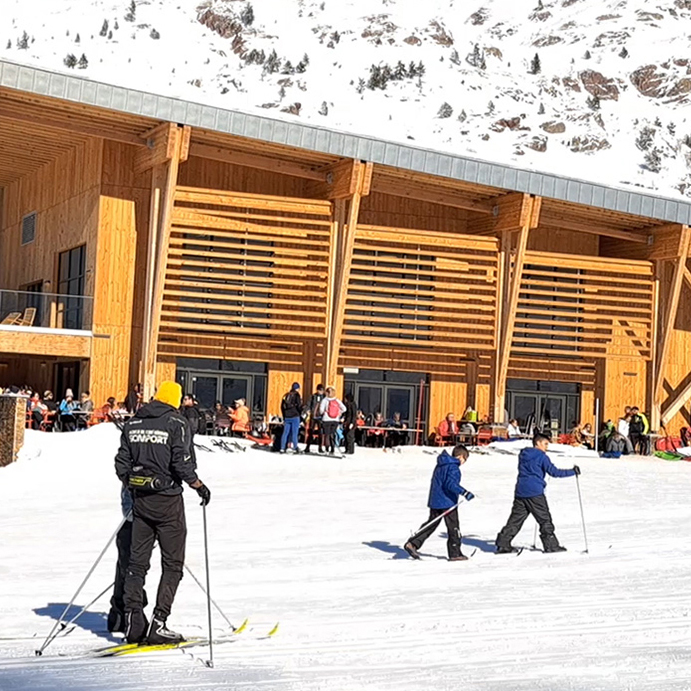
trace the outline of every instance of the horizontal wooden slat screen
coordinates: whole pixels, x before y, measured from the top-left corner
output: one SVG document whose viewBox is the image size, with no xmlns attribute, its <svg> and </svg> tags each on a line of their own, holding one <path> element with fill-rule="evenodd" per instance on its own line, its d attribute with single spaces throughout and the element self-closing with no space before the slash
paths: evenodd
<svg viewBox="0 0 691 691">
<path fill-rule="evenodd" d="M 512 351 L 540 355 L 568 355 L 582 357 L 610 357 L 651 359 L 651 344 L 654 302 L 653 266 L 651 262 L 613 259 L 528 251 L 525 258 Z"/>
<path fill-rule="evenodd" d="M 176 191 L 161 322 L 161 352 L 175 353 L 180 334 L 197 334 L 200 352 L 209 347 L 215 352 L 229 348 L 229 340 L 254 339 L 266 362 L 269 345 L 258 346 L 272 339 L 301 341 L 326 337 L 328 265 L 331 236 L 332 205 L 329 201 L 278 197 L 181 187 Z M 192 343 L 186 338 L 187 351 Z"/>
<path fill-rule="evenodd" d="M 417 347 L 429 350 L 439 348 L 453 352 L 493 348 L 495 343 L 497 295 L 498 246 L 495 238 L 370 226 L 357 226 L 346 308 L 343 339 L 344 345 L 365 344 L 404 348 Z"/>
</svg>

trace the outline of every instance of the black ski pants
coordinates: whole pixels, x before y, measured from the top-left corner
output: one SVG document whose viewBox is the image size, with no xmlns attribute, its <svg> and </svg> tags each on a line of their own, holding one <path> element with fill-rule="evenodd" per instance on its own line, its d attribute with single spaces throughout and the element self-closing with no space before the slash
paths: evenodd
<svg viewBox="0 0 691 691">
<path fill-rule="evenodd" d="M 322 424 L 320 419 L 311 419 L 308 426 L 305 431 L 306 439 L 305 438 L 306 447 L 305 451 L 308 452 L 311 445 L 316 439 L 319 449 L 322 449 L 324 442 L 323 437 Z"/>
<path fill-rule="evenodd" d="M 462 538 L 459 525 L 458 508 L 456 507 L 444 516 L 444 520 L 446 525 L 448 535 L 447 544 L 447 552 L 449 558 L 457 557 L 461 555 L 461 542 Z M 417 551 L 427 539 L 436 531 L 440 524 L 442 515 L 446 509 L 430 509 L 429 518 L 422 525 L 434 520 L 426 529 L 418 531 L 409 541 Z M 438 520 L 434 521 L 436 517 Z"/>
<path fill-rule="evenodd" d="M 336 433 L 339 425 L 338 421 L 326 420 L 322 422 L 325 449 L 330 453 L 334 453 L 336 446 Z"/>
<path fill-rule="evenodd" d="M 349 429 L 345 430 L 344 439 L 345 437 L 345 453 L 349 455 L 354 454 L 355 450 L 355 426 L 353 425 Z"/>
<path fill-rule="evenodd" d="M 162 572 L 157 594 L 154 616 L 164 620 L 169 616 L 178 586 L 183 574 L 186 536 L 186 522 L 182 494 L 170 496 L 158 494 L 135 494 L 134 501 L 132 535 L 129 564 L 125 581 L 124 595 L 125 611 L 142 610 L 144 606 L 143 593 L 145 578 L 149 568 L 154 541 L 158 540 L 161 552 Z"/>
<path fill-rule="evenodd" d="M 523 498 L 515 497 L 509 519 L 497 536 L 495 545 L 499 549 L 507 549 L 511 547 L 511 543 L 522 527 L 529 514 L 534 517 L 540 527 L 540 537 L 545 551 L 553 551 L 559 544 L 555 534 L 555 530 L 548 504 L 545 495 L 541 495 L 530 498 Z"/>
<path fill-rule="evenodd" d="M 648 436 L 641 433 L 635 432 L 631 432 L 629 436 L 634 452 L 644 456 L 649 454 L 648 442 L 649 440 Z"/>
</svg>

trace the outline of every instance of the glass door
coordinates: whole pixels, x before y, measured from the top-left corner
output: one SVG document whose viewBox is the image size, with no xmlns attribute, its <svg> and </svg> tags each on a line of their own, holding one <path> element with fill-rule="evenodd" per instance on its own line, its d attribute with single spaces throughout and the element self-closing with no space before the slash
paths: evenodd
<svg viewBox="0 0 691 691">
<path fill-rule="evenodd" d="M 566 410 L 566 401 L 564 396 L 558 396 L 551 395 L 543 397 L 542 401 L 541 410 L 542 422 L 541 427 L 544 432 L 557 434 L 565 432 L 566 423 L 564 418 Z"/>
<path fill-rule="evenodd" d="M 242 398 L 247 402 L 251 402 L 251 382 L 250 377 L 244 377 L 235 376 L 231 377 L 222 377 L 222 390 L 221 401 L 224 406 L 233 406 L 235 401 Z"/>
<path fill-rule="evenodd" d="M 218 376 L 192 376 L 192 392 L 199 402 L 200 409 L 209 409 L 213 410 L 216 400 L 218 400 Z"/>
<path fill-rule="evenodd" d="M 530 418 L 537 423 L 537 416 L 539 411 L 538 406 L 538 394 L 513 394 L 512 399 L 512 404 L 510 407 L 510 417 L 515 418 L 521 430 L 525 432 Z"/>
<path fill-rule="evenodd" d="M 357 385 L 355 395 L 359 409 L 362 410 L 366 417 L 373 416 L 378 412 L 383 412 L 382 408 L 383 392 L 383 386 L 369 385 Z"/>
<path fill-rule="evenodd" d="M 385 386 L 386 400 L 386 405 L 384 413 L 385 417 L 390 421 L 393 417 L 394 413 L 400 413 L 401 421 L 410 425 L 412 416 L 413 405 L 412 400 L 414 387 L 393 387 Z"/>
</svg>

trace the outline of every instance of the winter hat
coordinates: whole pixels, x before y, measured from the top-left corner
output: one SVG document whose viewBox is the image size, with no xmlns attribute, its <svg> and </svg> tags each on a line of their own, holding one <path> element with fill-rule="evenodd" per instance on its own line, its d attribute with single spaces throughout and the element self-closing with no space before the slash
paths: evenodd
<svg viewBox="0 0 691 691">
<path fill-rule="evenodd" d="M 294 382 L 291 387 L 292 392 L 293 391 L 296 391 L 300 389 L 300 385 L 298 382 Z"/>
<path fill-rule="evenodd" d="M 179 408 L 182 397 L 182 389 L 179 383 L 171 381 L 164 381 L 159 386 L 153 399 L 169 405 L 175 408 Z"/>
</svg>

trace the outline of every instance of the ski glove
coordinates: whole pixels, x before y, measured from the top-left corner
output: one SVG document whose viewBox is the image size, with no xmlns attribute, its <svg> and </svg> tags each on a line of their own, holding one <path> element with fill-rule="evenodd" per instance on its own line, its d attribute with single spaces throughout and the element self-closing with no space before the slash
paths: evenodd
<svg viewBox="0 0 691 691">
<path fill-rule="evenodd" d="M 573 470 L 575 475 L 578 476 L 581 474 L 581 471 L 579 466 L 578 465 L 574 465 Z"/>
<path fill-rule="evenodd" d="M 468 491 L 465 491 L 463 495 L 464 497 L 467 501 L 471 501 L 475 496 L 472 492 Z"/>
<path fill-rule="evenodd" d="M 195 488 L 195 490 L 199 496 L 202 500 L 200 506 L 206 506 L 209 504 L 211 495 L 210 491 L 208 487 L 202 483 L 199 487 Z"/>
</svg>

